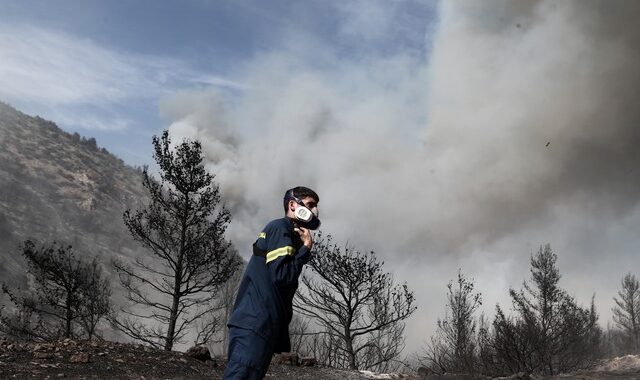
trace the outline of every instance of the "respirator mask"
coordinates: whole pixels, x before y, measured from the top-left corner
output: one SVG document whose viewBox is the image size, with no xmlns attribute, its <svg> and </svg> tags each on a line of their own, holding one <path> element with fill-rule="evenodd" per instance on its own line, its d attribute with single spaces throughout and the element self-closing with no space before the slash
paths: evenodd
<svg viewBox="0 0 640 380">
<path fill-rule="evenodd" d="M 311 230 L 315 230 L 319 228 L 321 223 L 319 219 L 319 213 L 317 207 L 310 209 L 298 198 L 293 194 L 293 190 L 289 190 L 286 194 L 284 199 L 286 203 L 287 201 L 292 200 L 298 204 L 298 206 L 295 210 L 294 213 L 295 222 L 302 227 Z"/>
</svg>

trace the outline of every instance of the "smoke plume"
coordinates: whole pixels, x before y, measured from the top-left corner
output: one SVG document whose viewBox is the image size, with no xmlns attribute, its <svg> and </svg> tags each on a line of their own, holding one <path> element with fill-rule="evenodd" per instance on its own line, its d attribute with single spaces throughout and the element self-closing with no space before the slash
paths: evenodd
<svg viewBox="0 0 640 380">
<path fill-rule="evenodd" d="M 445 285 L 458 268 L 476 279 L 478 288 L 485 296 L 487 310 L 507 301 L 507 286 L 518 286 L 527 275 L 530 253 L 548 241 L 558 254 L 563 286 L 585 303 L 595 291 L 604 323 L 619 279 L 630 268 L 637 267 L 640 181 L 640 109 L 637 105 L 640 91 L 640 3 L 631 1 L 497 1 L 477 3 L 472 1 L 442 2 L 435 35 L 428 34 L 423 55 L 410 48 L 393 50 L 393 55 L 370 51 L 346 60 L 337 47 L 296 35 L 288 36 L 283 48 L 259 55 L 238 72 L 247 88 L 240 94 L 227 94 L 209 90 L 184 92 L 165 100 L 161 107 L 175 137 L 199 138 L 204 144 L 211 171 L 215 173 L 234 216 L 230 236 L 247 258 L 251 241 L 267 221 L 281 215 L 281 197 L 286 189 L 302 183 L 319 191 L 323 231 L 364 250 L 373 249 L 386 260 L 388 269 L 418 292 L 419 312 L 409 326 L 415 331 L 408 347 L 417 348 L 428 336 L 438 315 L 443 315 Z M 394 28 L 399 14 L 374 12 L 376 25 Z M 341 37 L 362 39 L 350 26 Z"/>
</svg>

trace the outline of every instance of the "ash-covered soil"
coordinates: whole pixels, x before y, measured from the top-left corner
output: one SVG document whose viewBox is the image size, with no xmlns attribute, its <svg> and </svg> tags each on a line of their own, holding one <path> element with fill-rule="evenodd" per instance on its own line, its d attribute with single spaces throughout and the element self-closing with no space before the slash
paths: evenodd
<svg viewBox="0 0 640 380">
<path fill-rule="evenodd" d="M 225 363 L 224 359 L 199 360 L 181 352 L 169 352 L 140 345 L 119 343 L 107 341 L 76 341 L 69 339 L 53 343 L 22 342 L 0 341 L 0 379 L 196 379 L 222 379 Z M 434 380 L 490 380 L 486 377 L 465 375 L 405 374 L 379 374 L 341 370 L 316 366 L 299 366 L 287 364 L 278 364 L 278 360 L 274 360 L 265 379 L 274 380 L 297 379 L 306 380 L 404 379 L 411 380 L 423 379 Z M 578 371 L 574 373 L 544 378 L 520 374 L 497 379 L 522 380 L 594 380 L 598 379 L 633 380 L 640 380 L 640 356 L 630 355 L 603 361 L 591 370 Z"/>
<path fill-rule="evenodd" d="M 221 359 L 201 361 L 180 352 L 169 352 L 140 345 L 118 343 L 106 341 L 77 341 L 67 340 L 51 343 L 19 342 L 0 341 L 0 379 L 177 379 L 222 379 L 225 362 Z M 335 380 L 348 380 L 370 378 L 360 373 L 315 366 L 307 367 L 278 364 L 273 363 L 266 378 L 274 380 L 287 379 L 318 380 L 322 379 Z"/>
</svg>

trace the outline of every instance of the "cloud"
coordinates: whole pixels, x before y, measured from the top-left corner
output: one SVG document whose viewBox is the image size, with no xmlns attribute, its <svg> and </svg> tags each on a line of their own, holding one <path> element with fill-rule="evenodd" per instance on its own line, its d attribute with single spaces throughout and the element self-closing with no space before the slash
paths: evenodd
<svg viewBox="0 0 640 380">
<path fill-rule="evenodd" d="M 78 128 L 101 130 L 123 130 L 133 124 L 131 117 L 123 116 L 123 110 L 129 103 L 142 102 L 156 102 L 159 97 L 174 91 L 181 86 L 192 86 L 197 83 L 241 89 L 241 85 L 230 80 L 210 74 L 204 74 L 190 67 L 188 63 L 168 57 L 149 56 L 117 51 L 101 45 L 89 39 L 71 35 L 55 30 L 23 25 L 3 25 L 0 30 L 0 99 L 23 106 L 27 111 L 39 113 L 60 123 Z"/>
<path fill-rule="evenodd" d="M 605 322 L 616 285 L 609 280 L 640 264 L 633 248 L 638 242 L 640 179 L 636 168 L 640 167 L 640 110 L 636 105 L 640 86 L 639 35 L 633 16 L 640 6 L 631 2 L 579 1 L 530 1 L 520 2 L 494 1 L 480 5 L 470 2 L 443 2 L 431 57 L 426 61 L 407 48 L 386 56 L 364 51 L 347 60 L 329 46 L 305 45 L 300 36 L 291 36 L 298 50 L 274 51 L 257 56 L 241 76 L 248 89 L 232 102 L 217 90 L 200 90 L 168 97 L 162 105 L 176 137 L 201 138 L 210 157 L 210 168 L 215 172 L 234 215 L 230 236 L 248 256 L 250 242 L 266 221 L 281 214 L 280 199 L 284 190 L 298 184 L 308 185 L 320 192 L 324 230 L 344 241 L 379 252 L 399 280 L 405 280 L 417 291 L 420 310 L 411 323 L 410 349 L 416 349 L 433 329 L 437 316 L 443 314 L 445 286 L 458 267 L 476 279 L 490 313 L 496 301 L 507 303 L 507 286 L 518 286 L 527 275 L 530 254 L 549 241 L 559 254 L 564 286 L 586 303 L 593 292 L 599 293 L 598 303 Z M 345 38 L 359 39 L 376 34 L 357 23 L 343 26 Z M 397 23 L 396 14 L 377 13 L 373 29 Z M 318 57 L 334 62 L 334 66 L 317 64 Z"/>
<path fill-rule="evenodd" d="M 0 50 L 3 58 L 0 67 L 0 79 L 2 83 L 2 96 L 32 99 L 39 102 L 54 104 L 117 102 L 129 97 L 138 90 L 156 86 L 143 76 L 138 68 L 122 56 L 99 46 L 87 39 L 81 39 L 58 32 L 31 27 L 11 29 L 5 27 L 0 32 Z"/>
</svg>

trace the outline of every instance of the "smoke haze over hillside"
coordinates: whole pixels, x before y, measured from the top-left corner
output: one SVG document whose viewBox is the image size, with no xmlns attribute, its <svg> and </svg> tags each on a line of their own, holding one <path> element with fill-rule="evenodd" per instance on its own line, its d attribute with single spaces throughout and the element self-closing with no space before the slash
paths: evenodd
<svg viewBox="0 0 640 380">
<path fill-rule="evenodd" d="M 586 304 L 593 292 L 604 324 L 609 318 L 611 299 L 623 274 L 639 265 L 638 246 L 640 175 L 640 108 L 636 107 L 640 85 L 640 4 L 635 2 L 580 1 L 470 2 L 442 2 L 438 30 L 433 41 L 423 40 L 430 53 L 426 56 L 407 46 L 388 53 L 376 51 L 363 53 L 360 58 L 341 62 L 339 49 L 298 35 L 288 35 L 281 49 L 259 55 L 240 72 L 247 87 L 243 95 L 230 97 L 212 90 L 182 92 L 162 102 L 161 111 L 170 122 L 175 137 L 200 138 L 234 215 L 231 236 L 246 257 L 255 234 L 268 220 L 281 214 L 280 199 L 285 188 L 306 183 L 320 193 L 323 230 L 364 250 L 372 249 L 382 256 L 398 280 L 405 280 L 417 291 L 419 310 L 410 325 L 415 332 L 409 347 L 418 347 L 444 310 L 445 285 L 458 268 L 475 278 L 485 297 L 485 309 L 491 312 L 496 302 L 507 303 L 507 286 L 518 286 L 528 275 L 529 255 L 548 241 L 558 254 L 563 286 Z M 382 3 L 361 2 L 357 11 L 377 16 L 359 20 L 358 34 L 348 24 L 350 8 L 341 9 L 345 16 L 341 38 L 350 43 L 395 33 L 409 15 L 379 12 Z"/>
</svg>

